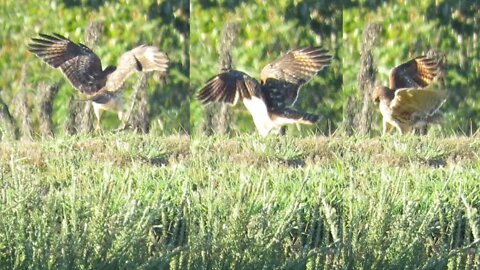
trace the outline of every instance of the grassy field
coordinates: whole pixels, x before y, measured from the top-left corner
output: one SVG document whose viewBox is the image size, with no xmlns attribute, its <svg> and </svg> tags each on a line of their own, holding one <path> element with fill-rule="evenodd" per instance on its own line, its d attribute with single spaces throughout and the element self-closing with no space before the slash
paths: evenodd
<svg viewBox="0 0 480 270">
<path fill-rule="evenodd" d="M 34 142 L 22 141 L 0 141 L 0 269 L 164 269 L 332 269 L 337 268 L 360 269 L 479 269 L 480 262 L 480 139 L 463 137 L 441 138 L 409 136 L 390 136 L 373 138 L 343 137 L 279 137 L 259 138 L 255 134 L 236 137 L 188 137 L 182 136 L 160 137 L 119 133 L 95 137 L 79 136 Z"/>
</svg>

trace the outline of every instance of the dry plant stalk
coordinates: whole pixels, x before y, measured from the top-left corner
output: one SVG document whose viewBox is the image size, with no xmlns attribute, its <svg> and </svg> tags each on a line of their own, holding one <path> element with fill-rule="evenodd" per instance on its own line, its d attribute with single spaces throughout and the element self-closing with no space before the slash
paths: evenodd
<svg viewBox="0 0 480 270">
<path fill-rule="evenodd" d="M 78 127 L 78 122 L 77 122 L 80 118 L 79 116 L 82 110 L 79 102 L 76 101 L 74 96 L 71 96 L 69 100 L 68 109 L 68 118 L 66 122 L 65 123 L 65 132 L 69 135 L 73 135 L 78 133 L 79 132 Z"/>
<path fill-rule="evenodd" d="M 230 110 L 228 105 L 224 103 L 213 103 L 206 106 L 205 113 L 205 120 L 202 129 L 206 135 L 219 134 L 225 134 L 229 132 L 230 128 L 229 124 L 230 122 Z M 227 23 L 224 28 L 222 34 L 221 46 L 219 48 L 221 71 L 224 71 L 232 69 L 232 62 L 231 49 L 236 39 L 240 29 L 238 23 Z"/>
<path fill-rule="evenodd" d="M 54 137 L 52 117 L 53 109 L 53 103 L 55 96 L 58 92 L 59 88 L 59 84 L 48 85 L 44 83 L 40 83 L 38 87 L 39 93 L 40 94 L 39 101 L 39 122 L 40 132 L 42 137 Z"/>
<path fill-rule="evenodd" d="M 28 89 L 27 82 L 27 77 L 28 67 L 26 63 L 22 67 L 19 83 L 19 88 L 17 92 L 13 101 L 14 113 L 17 119 L 20 119 L 19 127 L 21 138 L 31 140 L 33 137 L 34 132 L 33 128 L 32 119 L 32 111 L 28 104 L 27 87 Z"/>
<path fill-rule="evenodd" d="M 123 120 L 125 127 L 129 127 L 134 130 L 138 132 L 144 133 L 148 133 L 150 124 L 149 114 L 148 97 L 146 89 L 147 81 L 151 74 L 142 73 L 139 78 L 134 87 L 134 91 L 132 95 L 131 101 L 131 105 L 126 115 L 128 116 Z"/>
<path fill-rule="evenodd" d="M 15 123 L 15 119 L 13 118 L 7 105 L 0 96 L 0 141 L 4 139 L 17 139 L 18 135 L 18 130 Z M 1 90 L 0 88 L 0 92 L 1 94 Z"/>
<path fill-rule="evenodd" d="M 357 78 L 358 99 L 348 99 L 344 113 L 345 124 L 344 124 L 346 135 L 351 135 L 357 132 L 364 135 L 370 133 L 373 119 L 373 106 L 371 98 L 371 93 L 375 85 L 376 73 L 376 68 L 373 59 L 372 50 L 378 40 L 378 36 L 382 27 L 378 24 L 372 23 L 368 23 L 364 29 L 362 41 L 360 63 L 360 69 Z"/>
<path fill-rule="evenodd" d="M 358 88 L 363 99 L 358 121 L 358 128 L 361 134 L 367 134 L 370 132 L 371 128 L 373 112 L 373 106 L 371 98 L 371 93 L 375 85 L 376 74 L 376 70 L 373 59 L 372 50 L 377 42 L 379 33 L 382 27 L 378 24 L 369 23 L 365 28 L 362 41 L 360 71 L 357 78 Z"/>
<path fill-rule="evenodd" d="M 17 94 L 14 100 L 15 108 L 15 112 L 17 119 L 21 119 L 20 122 L 20 128 L 21 138 L 24 139 L 31 140 L 33 137 L 34 131 L 32 123 L 32 111 L 28 104 L 28 100 L 27 94 L 25 89 L 21 89 Z"/>
<path fill-rule="evenodd" d="M 354 134 L 355 130 L 354 121 L 355 123 L 355 116 L 357 112 L 356 109 L 356 102 L 354 97 L 350 96 L 348 99 L 343 111 L 343 118 L 344 118 L 342 126 L 346 136 L 351 136 Z"/>
<path fill-rule="evenodd" d="M 80 133 L 91 133 L 94 129 L 93 124 L 95 120 L 95 117 L 92 106 L 91 101 L 86 101 L 84 107 L 80 109 L 80 114 L 77 115 L 77 119 L 75 120 L 78 126 L 78 130 L 76 130 Z"/>
</svg>

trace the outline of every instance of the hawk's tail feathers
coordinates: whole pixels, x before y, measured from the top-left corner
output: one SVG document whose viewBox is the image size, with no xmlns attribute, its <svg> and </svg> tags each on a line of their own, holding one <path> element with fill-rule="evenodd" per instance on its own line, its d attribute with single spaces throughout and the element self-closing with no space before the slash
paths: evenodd
<svg viewBox="0 0 480 270">
<path fill-rule="evenodd" d="M 303 113 L 303 115 L 302 119 L 307 122 L 313 124 L 317 123 L 320 119 L 321 118 L 320 115 L 307 113 Z"/>
<path fill-rule="evenodd" d="M 276 110 L 272 111 L 272 120 L 279 123 L 280 124 L 290 124 L 297 123 L 310 124 L 314 124 L 318 122 L 320 120 L 321 116 L 316 114 L 312 114 L 304 112 L 302 112 L 289 108 L 284 108 L 280 110 Z"/>
</svg>

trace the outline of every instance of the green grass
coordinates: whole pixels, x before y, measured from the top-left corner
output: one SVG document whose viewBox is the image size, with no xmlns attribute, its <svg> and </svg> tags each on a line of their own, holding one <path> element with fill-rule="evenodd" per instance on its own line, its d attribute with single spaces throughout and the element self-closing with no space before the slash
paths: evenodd
<svg viewBox="0 0 480 270">
<path fill-rule="evenodd" d="M 220 269 L 329 269 L 336 268 L 369 269 L 473 269 L 480 266 L 480 181 L 480 139 L 464 137 L 441 138 L 408 136 L 390 136 L 374 138 L 347 137 L 263 138 L 253 135 L 234 137 L 190 137 L 180 136 L 160 137 L 119 133 L 93 137 L 79 136 L 39 142 L 13 141 L 0 141 L 0 268 L 109 269 L 203 269 L 207 268 Z"/>
</svg>

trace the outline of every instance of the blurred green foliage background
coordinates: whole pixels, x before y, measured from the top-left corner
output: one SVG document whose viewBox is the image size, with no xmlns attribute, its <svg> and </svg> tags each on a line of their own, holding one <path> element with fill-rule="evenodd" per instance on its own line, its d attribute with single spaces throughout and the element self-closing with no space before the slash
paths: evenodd
<svg viewBox="0 0 480 270">
<path fill-rule="evenodd" d="M 39 0 L 1 0 L 0 5 L 0 24 L 3 28 L 0 32 L 0 68 L 2 76 L 0 78 L 0 96 L 9 106 L 11 111 L 15 110 L 14 98 L 22 88 L 26 89 L 32 108 L 36 102 L 37 86 L 40 81 L 50 83 L 61 82 L 61 88 L 54 102 L 54 119 L 57 129 L 61 128 L 67 117 L 67 107 L 70 96 L 76 94 L 79 99 L 83 98 L 63 77 L 60 71 L 49 67 L 26 50 L 29 39 L 41 33 L 59 33 L 77 42 L 85 43 L 85 32 L 89 22 L 93 20 L 102 22 L 104 26 L 102 35 L 95 48 L 92 48 L 102 61 L 102 66 L 115 65 L 122 53 L 144 43 L 157 46 L 169 55 L 171 65 L 165 82 L 157 76 L 152 76 L 148 83 L 148 96 L 150 100 L 150 117 L 153 131 L 157 130 L 161 134 L 167 134 L 189 130 L 189 9 L 189 0 L 156 1 L 144 0 L 136 1 L 126 0 L 112 1 L 90 0 Z M 139 75 L 132 75 L 125 85 L 126 107 L 131 103 L 128 97 Z M 118 126 L 116 115 L 107 113 L 102 121 L 104 126 L 112 128 Z M 22 86 L 22 67 L 26 70 L 26 78 Z"/>
<path fill-rule="evenodd" d="M 378 69 L 377 78 L 377 84 L 388 85 L 390 70 L 396 66 L 416 56 L 426 54 L 431 48 L 446 55 L 447 72 L 445 80 L 445 87 L 449 94 L 448 99 L 441 111 L 445 112 L 442 124 L 442 130 L 447 134 L 470 134 L 476 131 L 480 126 L 480 61 L 479 38 L 480 2 L 473 0 L 431 0 L 409 1 L 374 1 L 364 0 L 356 1 L 346 0 L 343 11 L 343 50 L 340 55 L 343 60 L 344 95 L 355 95 L 357 86 L 357 76 L 359 65 L 362 31 L 367 22 L 379 23 L 383 27 L 379 37 L 379 42 L 373 52 L 375 63 Z M 380 131 L 380 113 L 376 109 L 377 123 L 376 131 Z M 435 89 L 440 85 L 433 85 Z"/>
<path fill-rule="evenodd" d="M 198 92 L 206 81 L 220 71 L 219 47 L 221 43 L 222 29 L 226 23 L 238 23 L 240 27 L 236 42 L 232 49 L 233 68 L 242 71 L 258 79 L 262 68 L 279 57 L 290 49 L 306 46 L 321 46 L 329 50 L 334 57 L 331 66 L 324 69 L 311 81 L 303 87 L 300 94 L 295 107 L 307 112 L 323 114 L 325 120 L 316 127 L 301 126 L 301 133 L 308 134 L 315 132 L 327 132 L 335 129 L 337 124 L 341 122 L 343 104 L 340 99 L 342 87 L 342 62 L 338 54 L 341 46 L 342 28 L 342 8 L 341 1 L 308 0 L 304 1 L 291 0 L 267 1 L 231 1 L 191 0 L 191 68 L 190 79 L 192 94 Z M 251 116 L 241 102 L 233 108 L 231 129 L 235 132 L 244 132 L 255 133 L 255 128 Z M 193 133 L 197 132 L 201 126 L 204 112 L 203 108 L 193 96 L 190 108 L 191 115 L 190 119 Z M 296 129 L 291 128 L 289 132 L 299 133 Z"/>
</svg>

